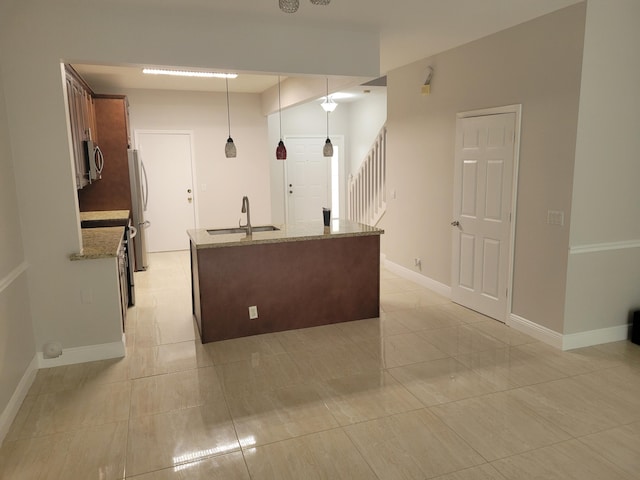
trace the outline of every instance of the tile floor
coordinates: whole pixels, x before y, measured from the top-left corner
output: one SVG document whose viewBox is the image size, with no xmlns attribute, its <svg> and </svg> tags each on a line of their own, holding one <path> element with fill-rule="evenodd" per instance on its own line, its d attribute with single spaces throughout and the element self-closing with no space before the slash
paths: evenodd
<svg viewBox="0 0 640 480">
<path fill-rule="evenodd" d="M 438 295 L 383 270 L 381 282 L 381 318 L 206 344 L 200 344 L 191 316 L 188 252 L 152 254 L 150 271 L 136 274 L 138 305 L 129 311 L 126 358 L 40 370 L 0 451 L 0 479 L 107 479 L 165 480 L 186 479 L 436 479 L 445 480 L 522 479 L 640 479 L 640 348 L 626 341 L 563 353 L 453 303 Z"/>
</svg>

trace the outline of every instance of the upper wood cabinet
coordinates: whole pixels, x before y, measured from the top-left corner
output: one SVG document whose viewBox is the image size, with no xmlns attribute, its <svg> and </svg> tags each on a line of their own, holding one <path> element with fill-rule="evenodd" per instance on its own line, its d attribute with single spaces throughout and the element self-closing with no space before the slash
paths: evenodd
<svg viewBox="0 0 640 480">
<path fill-rule="evenodd" d="M 72 141 L 72 147 L 75 164 L 76 187 L 80 189 L 89 184 L 89 168 L 86 156 L 84 150 L 83 142 L 87 140 L 97 141 L 97 132 L 93 94 L 90 89 L 86 84 L 70 66 L 66 64 L 65 68 L 66 76 L 66 84 Z"/>
</svg>

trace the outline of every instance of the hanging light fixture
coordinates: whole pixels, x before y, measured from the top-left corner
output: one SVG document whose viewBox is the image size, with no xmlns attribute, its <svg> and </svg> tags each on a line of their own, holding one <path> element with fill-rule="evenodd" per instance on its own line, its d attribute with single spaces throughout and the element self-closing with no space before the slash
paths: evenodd
<svg viewBox="0 0 640 480">
<path fill-rule="evenodd" d="M 235 158 L 237 154 L 237 150 L 232 138 L 230 134 L 230 116 L 229 99 L 228 78 L 225 78 L 226 86 L 227 111 L 228 115 L 228 123 L 229 135 L 225 147 L 225 154 L 226 158 Z"/>
<path fill-rule="evenodd" d="M 329 137 L 329 117 L 330 111 L 326 109 L 327 125 L 327 138 L 325 142 L 325 144 L 323 148 L 323 156 L 326 157 L 333 157 L 333 146 Z M 326 80 L 327 99 L 329 95 L 328 84 L 328 77 Z"/>
<path fill-rule="evenodd" d="M 331 98 L 327 96 L 323 102 L 321 103 L 321 107 L 323 108 L 325 112 L 332 112 L 337 108 L 338 104 Z"/>
<path fill-rule="evenodd" d="M 278 100 L 279 112 L 280 134 L 280 140 L 277 146 L 276 151 L 276 160 L 287 160 L 287 151 L 284 143 L 282 139 L 282 133 L 281 110 L 281 99 L 280 80 L 280 76 L 278 76 Z"/>
<path fill-rule="evenodd" d="M 282 11 L 286 13 L 294 13 L 298 10 L 299 6 L 299 0 L 279 0 L 279 6 Z"/>
</svg>

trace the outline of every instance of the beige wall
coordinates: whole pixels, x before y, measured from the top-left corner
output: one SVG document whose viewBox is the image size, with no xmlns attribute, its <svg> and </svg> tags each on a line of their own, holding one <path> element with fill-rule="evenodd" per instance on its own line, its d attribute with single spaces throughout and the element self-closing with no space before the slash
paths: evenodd
<svg viewBox="0 0 640 480">
<path fill-rule="evenodd" d="M 640 53 L 640 2 L 632 0 L 616 0 L 614 9 L 609 1 L 590 0 L 587 15 L 574 181 L 567 293 L 565 333 L 575 333 L 608 328 L 621 328 L 621 335 L 625 332 L 630 310 L 640 308 Z"/>
<path fill-rule="evenodd" d="M 30 309 L 27 281 L 27 266 L 24 262 L 17 202 L 7 124 L 3 88 L 0 75 L 0 419 L 17 387 L 28 368 L 36 353 Z M 0 444 L 3 437 L 3 427 L 9 426 L 0 423 Z"/>
<path fill-rule="evenodd" d="M 80 250 L 79 220 L 60 62 L 123 64 L 150 64 L 224 68 L 239 70 L 367 76 L 378 74 L 379 59 L 378 38 L 373 32 L 300 27 L 295 25 L 276 25 L 258 18 L 207 15 L 197 8 L 145 8 L 133 5 L 125 7 L 111 3 L 36 0 L 15 3 L 12 17 L 0 31 L 0 45 L 12 47 L 1 50 L 2 74 L 18 201 L 20 205 L 20 223 L 25 255 L 30 267 L 28 279 L 36 347 L 39 351 L 45 341 L 61 341 L 65 348 L 120 342 L 119 334 L 112 328 L 119 322 L 112 313 L 117 310 L 117 295 L 104 285 L 112 281 L 110 268 L 91 262 L 70 262 L 68 256 Z M 91 288 L 95 294 L 93 304 L 81 304 L 81 288 Z M 290 45 L 286 55 L 282 55 L 282 44 Z M 107 303 L 115 308 L 102 308 Z"/>
<path fill-rule="evenodd" d="M 456 112 L 522 103 L 522 123 L 512 313 L 557 332 L 562 332 L 563 324 L 571 195 L 585 18 L 585 4 L 578 4 L 452 50 L 392 71 L 388 75 L 388 210 L 381 224 L 386 231 L 382 241 L 382 250 L 391 261 L 413 270 L 413 257 L 422 258 L 422 274 L 444 284 L 450 285 L 453 166 Z M 565 211 L 565 227 L 546 225 L 547 210 Z M 421 96 L 420 90 L 429 64 L 435 69 L 430 96 Z M 395 190 L 397 199 L 390 198 Z"/>
<path fill-rule="evenodd" d="M 226 95 L 222 93 L 134 90 L 126 90 L 121 92 L 129 96 L 132 135 L 138 129 L 192 131 L 193 137 L 194 182 L 198 224 L 202 227 L 227 227 L 237 225 L 239 219 L 244 216 L 240 213 L 242 196 L 248 195 L 251 201 L 251 214 L 254 225 L 271 222 L 271 208 L 269 184 L 269 163 L 267 141 L 267 122 L 261 111 L 260 95 L 251 94 L 230 94 L 231 133 L 238 150 L 237 159 L 227 159 L 224 155 L 224 148 L 228 134 Z"/>
</svg>

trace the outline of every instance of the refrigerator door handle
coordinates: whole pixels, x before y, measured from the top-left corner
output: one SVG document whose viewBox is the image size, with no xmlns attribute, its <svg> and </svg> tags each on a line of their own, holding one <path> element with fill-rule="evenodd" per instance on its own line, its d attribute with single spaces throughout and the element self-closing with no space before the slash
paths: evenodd
<svg viewBox="0 0 640 480">
<path fill-rule="evenodd" d="M 143 211 L 147 211 L 148 197 L 148 181 L 146 169 L 143 161 L 141 159 L 140 163 L 141 163 L 144 180 L 143 199 Z"/>
</svg>

